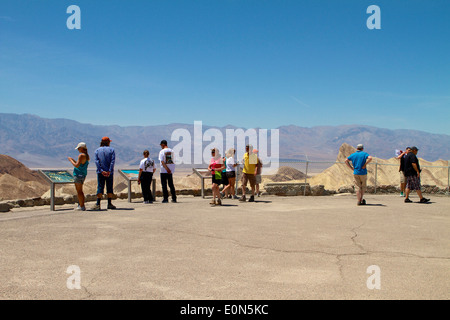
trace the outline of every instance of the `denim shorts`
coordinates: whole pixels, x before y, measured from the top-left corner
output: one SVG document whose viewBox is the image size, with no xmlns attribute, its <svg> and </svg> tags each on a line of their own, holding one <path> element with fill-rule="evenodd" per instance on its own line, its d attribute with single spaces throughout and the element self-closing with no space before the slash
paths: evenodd
<svg viewBox="0 0 450 320">
<path fill-rule="evenodd" d="M 113 175 L 111 175 L 108 177 L 103 176 L 101 173 L 98 173 L 97 176 L 98 183 L 97 194 L 102 194 L 104 193 L 105 183 L 106 185 L 106 189 L 108 194 L 113 194 Z"/>
<path fill-rule="evenodd" d="M 86 178 L 86 176 L 80 175 L 75 175 L 74 178 L 74 183 L 79 183 L 83 184 Z"/>
</svg>

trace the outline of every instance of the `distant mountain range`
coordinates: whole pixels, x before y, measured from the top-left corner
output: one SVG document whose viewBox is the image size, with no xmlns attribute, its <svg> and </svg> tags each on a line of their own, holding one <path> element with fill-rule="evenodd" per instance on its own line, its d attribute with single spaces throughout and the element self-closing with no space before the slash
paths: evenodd
<svg viewBox="0 0 450 320">
<path fill-rule="evenodd" d="M 67 156 L 75 157 L 78 153 L 74 149 L 78 142 L 82 141 L 87 143 L 90 153 L 93 154 L 103 136 L 109 136 L 116 151 L 117 163 L 123 165 L 137 164 L 140 159 L 144 149 L 148 149 L 155 159 L 160 149 L 159 144 L 162 139 L 167 139 L 172 146 L 179 142 L 170 142 L 173 131 L 177 129 L 186 129 L 193 135 L 194 124 L 173 124 L 153 126 L 129 126 L 123 127 L 116 125 L 92 125 L 66 119 L 48 119 L 28 114 L 10 114 L 0 113 L 0 153 L 13 157 L 31 168 L 70 167 Z M 396 149 L 403 149 L 407 146 L 416 145 L 419 149 L 419 156 L 429 161 L 446 160 L 450 159 L 450 135 L 434 134 L 413 130 L 392 130 L 360 125 L 322 126 L 308 128 L 292 125 L 279 127 L 280 145 L 280 159 L 306 160 L 306 155 L 309 160 L 323 161 L 328 160 L 334 161 L 338 154 L 339 148 L 344 142 L 354 146 L 359 143 L 363 143 L 367 152 L 374 156 L 385 159 L 392 158 Z M 225 135 L 225 129 L 238 129 L 232 126 L 218 128 Z M 213 127 L 203 124 L 203 131 Z M 204 142 L 203 147 L 207 146 L 210 142 Z"/>
</svg>

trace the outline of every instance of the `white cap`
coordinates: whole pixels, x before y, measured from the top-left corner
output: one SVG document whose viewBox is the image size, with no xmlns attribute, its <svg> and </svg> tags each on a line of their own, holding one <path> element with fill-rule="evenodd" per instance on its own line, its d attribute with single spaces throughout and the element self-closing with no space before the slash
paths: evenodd
<svg viewBox="0 0 450 320">
<path fill-rule="evenodd" d="M 87 149 L 86 143 L 82 142 L 80 142 L 75 149 L 76 150 L 78 150 L 78 148 L 82 148 Z"/>
</svg>

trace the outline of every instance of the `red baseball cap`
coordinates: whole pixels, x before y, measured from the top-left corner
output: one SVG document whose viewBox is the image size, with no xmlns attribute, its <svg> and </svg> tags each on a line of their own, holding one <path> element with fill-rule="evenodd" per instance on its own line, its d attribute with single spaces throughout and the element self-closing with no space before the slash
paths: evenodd
<svg viewBox="0 0 450 320">
<path fill-rule="evenodd" d="M 102 138 L 102 141 L 111 141 L 109 137 L 106 136 Z"/>
</svg>

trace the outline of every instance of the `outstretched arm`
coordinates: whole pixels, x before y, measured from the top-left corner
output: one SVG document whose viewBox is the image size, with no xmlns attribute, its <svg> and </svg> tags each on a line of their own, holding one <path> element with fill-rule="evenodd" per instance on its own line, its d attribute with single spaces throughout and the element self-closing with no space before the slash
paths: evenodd
<svg viewBox="0 0 450 320">
<path fill-rule="evenodd" d="M 406 153 L 406 151 L 402 152 L 398 157 L 397 155 L 396 159 L 401 159 Z"/>
<path fill-rule="evenodd" d="M 84 154 L 80 154 L 76 162 L 73 158 L 69 157 L 68 156 L 68 160 L 72 163 L 73 166 L 77 168 L 82 164 L 82 160 L 85 156 Z"/>
</svg>

